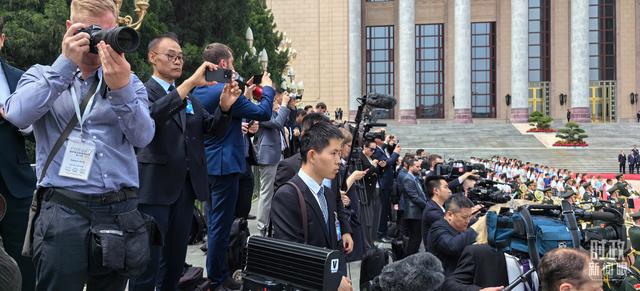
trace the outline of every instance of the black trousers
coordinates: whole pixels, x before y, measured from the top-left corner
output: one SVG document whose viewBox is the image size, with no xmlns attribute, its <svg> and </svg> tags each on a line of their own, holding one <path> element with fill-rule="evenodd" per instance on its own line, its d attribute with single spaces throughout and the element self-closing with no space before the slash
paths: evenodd
<svg viewBox="0 0 640 291">
<path fill-rule="evenodd" d="M 28 222 L 29 209 L 31 204 L 32 197 L 22 198 L 17 198 L 11 195 L 5 183 L 4 179 L 0 176 L 0 193 L 5 197 L 7 204 L 7 212 L 4 218 L 0 223 L 0 236 L 2 237 L 5 250 L 17 263 L 20 269 L 22 276 L 22 291 L 31 291 L 35 289 L 35 270 L 33 262 L 30 258 L 22 256 L 21 253 Z"/>
<path fill-rule="evenodd" d="M 238 218 L 242 217 L 246 219 L 250 213 L 253 193 L 254 189 L 254 181 L 253 168 L 247 160 L 246 171 L 240 177 L 238 192 L 238 198 L 236 204 L 235 213 L 235 217 Z"/>
<path fill-rule="evenodd" d="M 422 221 L 419 219 L 404 219 L 409 239 L 407 247 L 407 256 L 417 253 L 419 249 L 422 238 Z"/>
<path fill-rule="evenodd" d="M 619 172 L 625 174 L 626 172 L 626 167 L 625 163 L 619 163 Z"/>
<path fill-rule="evenodd" d="M 151 246 L 151 260 L 145 272 L 137 278 L 130 280 L 129 290 L 133 291 L 176 290 L 179 279 L 182 275 L 183 271 L 191 228 L 195 197 L 189 176 L 188 174 L 181 193 L 176 201 L 169 205 L 160 205 L 140 204 L 138 208 L 142 212 L 154 217 L 162 234 L 164 246 Z"/>
<path fill-rule="evenodd" d="M 388 227 L 388 223 L 390 220 L 391 209 L 390 198 L 390 194 L 392 193 L 392 189 L 380 189 L 379 194 L 381 211 L 380 216 L 380 220 L 377 234 L 377 238 L 382 238 L 387 236 Z"/>
<path fill-rule="evenodd" d="M 635 164 L 633 163 L 629 163 L 629 173 L 632 174 L 634 173 Z"/>
</svg>

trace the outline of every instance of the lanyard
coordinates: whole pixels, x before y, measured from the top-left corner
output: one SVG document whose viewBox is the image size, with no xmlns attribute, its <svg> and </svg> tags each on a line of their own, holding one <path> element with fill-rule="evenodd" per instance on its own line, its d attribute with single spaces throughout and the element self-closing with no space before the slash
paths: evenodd
<svg viewBox="0 0 640 291">
<path fill-rule="evenodd" d="M 81 132 L 83 132 L 82 126 L 88 115 L 94 101 L 94 98 L 98 91 L 100 90 L 102 82 L 102 78 L 99 78 L 98 87 L 97 85 L 96 90 L 90 98 L 90 100 L 88 101 L 83 114 L 81 116 L 80 109 L 79 100 L 76 94 L 75 88 L 73 84 L 72 85 L 70 89 L 71 96 L 73 101 L 74 107 L 78 121 L 79 126 L 80 124 Z"/>
</svg>

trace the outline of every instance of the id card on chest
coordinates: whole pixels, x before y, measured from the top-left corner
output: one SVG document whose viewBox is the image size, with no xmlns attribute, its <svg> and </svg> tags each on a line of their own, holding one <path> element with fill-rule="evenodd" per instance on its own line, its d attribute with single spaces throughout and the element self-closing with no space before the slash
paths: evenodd
<svg viewBox="0 0 640 291">
<path fill-rule="evenodd" d="M 87 138 L 83 138 L 81 134 L 74 132 L 67 140 L 65 153 L 60 168 L 59 175 L 65 177 L 86 181 L 90 173 L 96 150 L 96 146 L 94 142 Z"/>
</svg>

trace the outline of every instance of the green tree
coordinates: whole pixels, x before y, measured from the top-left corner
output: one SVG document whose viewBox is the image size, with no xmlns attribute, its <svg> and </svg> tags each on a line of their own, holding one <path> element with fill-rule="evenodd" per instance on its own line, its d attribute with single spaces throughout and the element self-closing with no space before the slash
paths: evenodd
<svg viewBox="0 0 640 291">
<path fill-rule="evenodd" d="M 572 144 L 579 144 L 584 143 L 584 139 L 588 137 L 584 129 L 580 128 L 578 124 L 574 122 L 568 122 L 564 128 L 559 129 L 556 137 L 560 138 L 564 142 Z"/>
<path fill-rule="evenodd" d="M 528 121 L 531 127 L 532 126 L 533 126 L 537 129 L 547 129 L 551 127 L 551 122 L 552 124 L 553 120 L 550 116 L 545 115 L 539 111 L 535 111 L 530 114 Z"/>
</svg>

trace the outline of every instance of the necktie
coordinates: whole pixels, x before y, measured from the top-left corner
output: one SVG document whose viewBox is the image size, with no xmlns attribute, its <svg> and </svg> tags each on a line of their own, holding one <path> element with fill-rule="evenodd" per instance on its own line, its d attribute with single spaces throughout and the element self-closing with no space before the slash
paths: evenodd
<svg viewBox="0 0 640 291">
<path fill-rule="evenodd" d="M 171 91 L 175 90 L 175 86 L 173 84 L 168 87 L 168 92 L 173 92 Z"/>
<path fill-rule="evenodd" d="M 317 194 L 320 205 L 321 210 L 324 218 L 325 224 L 329 225 L 328 224 L 328 208 L 326 199 L 324 193 L 324 186 L 322 186 L 318 192 Z"/>
</svg>

